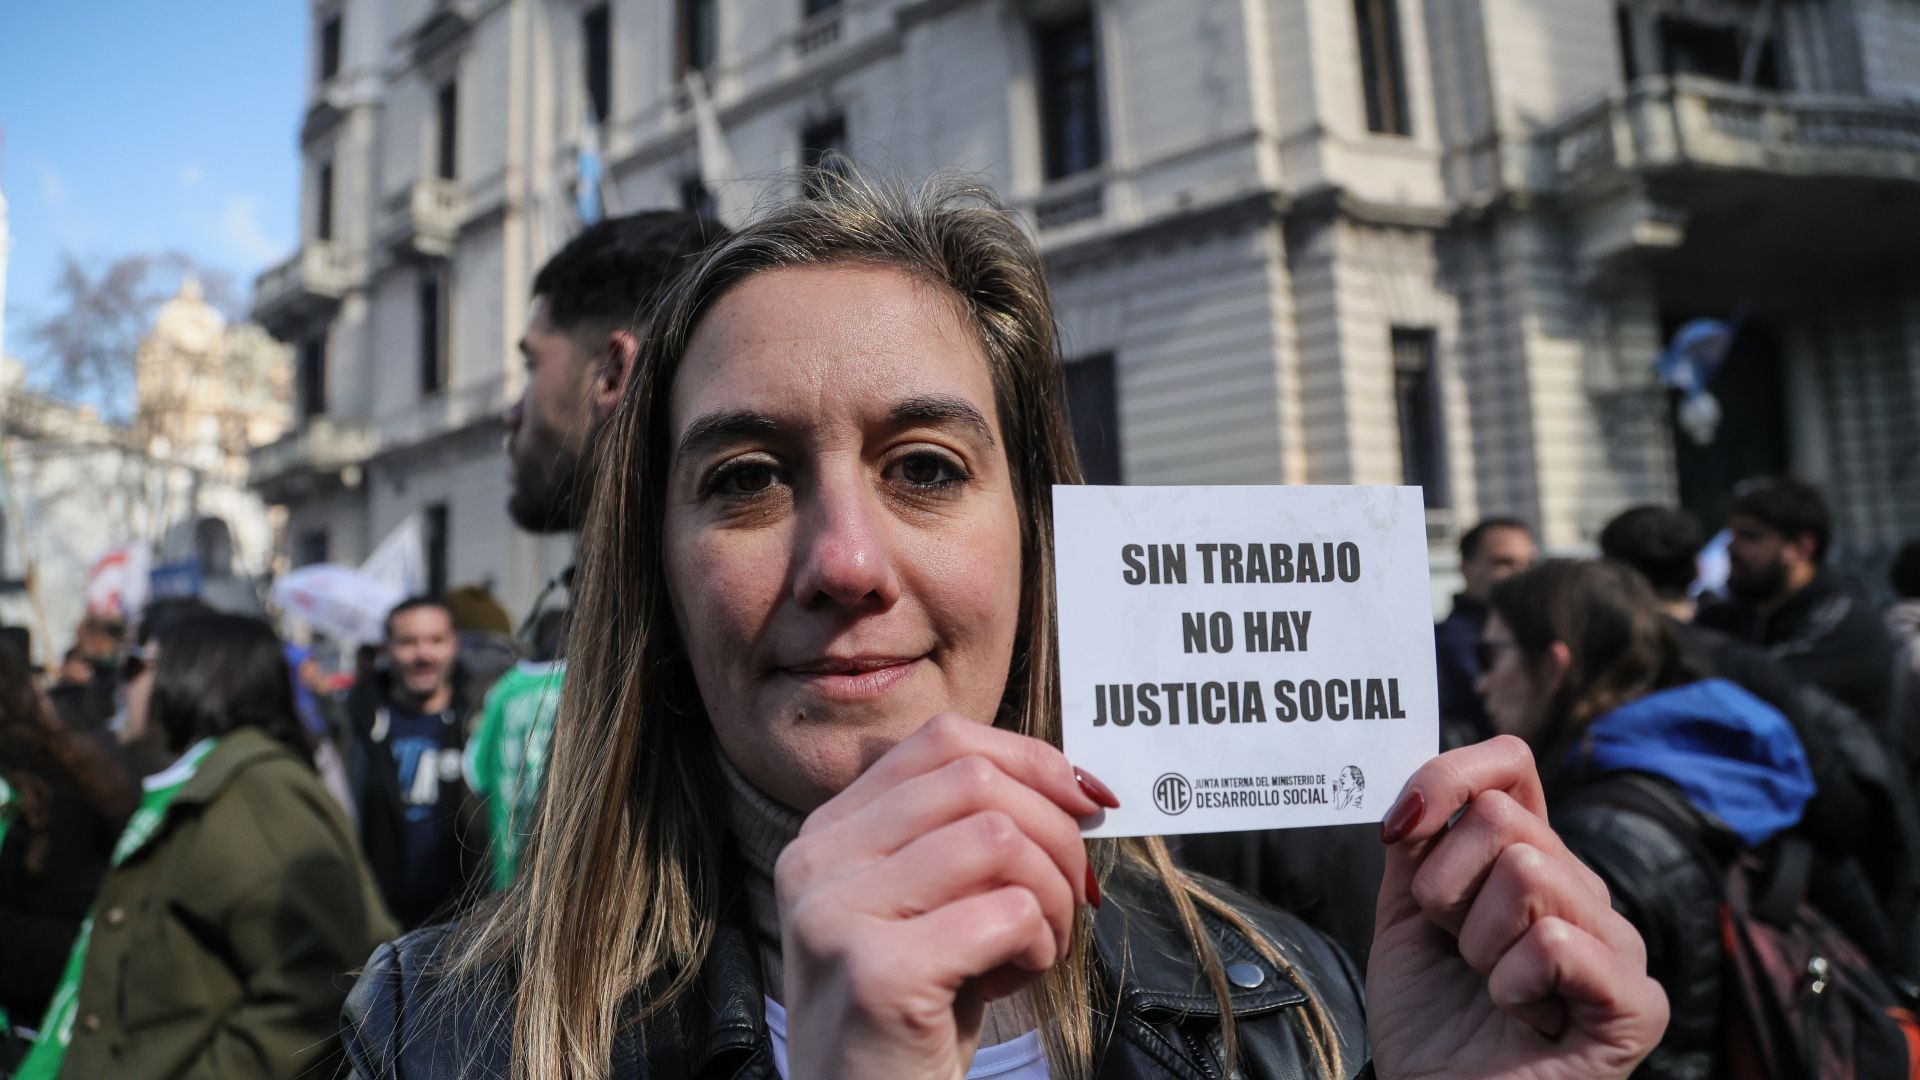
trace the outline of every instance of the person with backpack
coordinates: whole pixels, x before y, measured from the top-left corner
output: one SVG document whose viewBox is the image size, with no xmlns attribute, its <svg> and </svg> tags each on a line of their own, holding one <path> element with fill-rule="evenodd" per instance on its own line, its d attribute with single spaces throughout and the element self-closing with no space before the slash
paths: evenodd
<svg viewBox="0 0 1920 1080">
<path fill-rule="evenodd" d="M 1496 730 L 1524 738 L 1534 750 L 1547 791 L 1550 819 L 1567 846 L 1605 880 L 1615 907 L 1643 934 L 1649 971 L 1669 995 L 1671 1019 L 1664 1039 L 1634 1075 L 1649 1078 L 1707 1078 L 1724 1069 L 1723 1004 L 1728 1000 L 1719 914 L 1725 866 L 1741 853 L 1763 847 L 1798 824 L 1815 788 L 1804 750 L 1783 714 L 1726 679 L 1699 679 L 1683 662 L 1680 647 L 1649 586 L 1635 571 L 1615 562 L 1551 560 L 1513 577 L 1494 588 L 1480 649 L 1484 671 L 1478 686 Z M 1643 806 L 1665 796 L 1672 813 Z"/>
<path fill-rule="evenodd" d="M 1695 622 L 1697 603 L 1690 593 L 1698 572 L 1696 557 L 1707 539 L 1697 519 L 1682 509 L 1642 504 L 1622 512 L 1603 527 L 1597 540 L 1604 556 L 1632 568 L 1649 582 L 1686 661 L 1699 675 L 1724 677 L 1779 710 L 1798 734 L 1817 788 L 1799 827 L 1816 851 L 1807 898 L 1830 918 L 1884 970 L 1908 976 L 1920 975 L 1911 928 L 1919 911 L 1920 813 L 1916 812 L 1906 765 L 1886 746 L 1877 725 L 1814 684 L 1801 680 L 1763 648 Z"/>
</svg>

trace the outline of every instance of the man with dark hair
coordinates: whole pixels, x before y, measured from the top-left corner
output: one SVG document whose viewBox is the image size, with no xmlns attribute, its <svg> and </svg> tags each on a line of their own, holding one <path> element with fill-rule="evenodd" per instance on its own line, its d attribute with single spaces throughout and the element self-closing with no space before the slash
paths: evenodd
<svg viewBox="0 0 1920 1080">
<path fill-rule="evenodd" d="M 1685 511 L 1643 504 L 1622 512 L 1604 526 L 1597 540 L 1604 556 L 1632 567 L 1652 584 L 1656 593 L 1666 605 L 1686 601 L 1685 621 L 1692 621 L 1690 591 L 1698 576 L 1698 554 L 1706 541 L 1699 520 Z"/>
<path fill-rule="evenodd" d="M 481 871 L 461 841 L 469 811 L 462 761 L 472 703 L 461 676 L 452 612 L 442 599 L 414 596 L 393 607 L 386 619 L 385 665 L 355 685 L 347 702 L 352 735 L 347 770 L 365 853 L 389 910 L 408 929 L 447 913 Z"/>
<path fill-rule="evenodd" d="M 680 211 L 650 211 L 605 220 L 588 227 L 553 256 L 534 278 L 528 324 L 519 345 L 529 372 L 523 396 L 507 413 L 511 490 L 507 510 L 519 527 L 536 533 L 578 531 L 584 523 L 592 482 L 589 465 L 599 432 L 620 401 L 649 321 L 671 281 L 728 231 L 716 221 Z M 524 621 L 521 635 L 530 655 L 505 672 L 487 697 L 466 764 L 469 783 L 486 806 L 494 879 L 502 888 L 511 881 L 542 777 L 565 665 L 558 659 L 566 609 L 542 606 L 548 597 L 570 583 L 571 567 L 545 589 Z"/>
<path fill-rule="evenodd" d="M 1537 556 L 1537 546 L 1528 524 L 1511 517 L 1487 517 L 1466 532 L 1458 541 L 1463 590 L 1455 596 L 1451 613 L 1436 626 L 1437 675 L 1443 742 L 1449 748 L 1481 741 L 1494 734 L 1476 687 L 1481 671 L 1475 650 L 1487 618 L 1487 599 L 1496 584 L 1527 568 Z"/>
<path fill-rule="evenodd" d="M 529 372 L 523 396 L 506 414 L 511 483 L 508 511 L 520 528 L 537 533 L 576 531 L 584 518 L 586 496 L 590 490 L 589 453 L 601 427 L 622 396 L 646 321 L 672 279 L 726 232 L 723 226 L 709 219 L 679 211 L 650 211 L 604 220 L 588 227 L 556 253 L 535 277 L 527 326 L 519 344 Z"/>
<path fill-rule="evenodd" d="M 1894 649 L 1879 619 L 1857 589 L 1823 566 L 1832 533 L 1832 515 L 1820 491 L 1792 477 L 1777 477 L 1737 492 L 1728 507 L 1729 600 L 1702 608 L 1698 622 L 1763 647 L 1797 677 L 1829 692 L 1874 725 L 1887 725 Z"/>
<path fill-rule="evenodd" d="M 1889 752 L 1876 727 L 1836 697 L 1799 678 L 1761 647 L 1695 623 L 1697 608 L 1689 590 L 1697 575 L 1695 558 L 1706 540 L 1698 520 L 1682 510 L 1640 505 L 1619 514 L 1602 529 L 1599 540 L 1603 556 L 1638 570 L 1654 588 L 1688 665 L 1701 674 L 1730 680 L 1780 711 L 1790 721 L 1806 753 L 1818 792 L 1805 811 L 1800 831 L 1815 842 L 1821 867 L 1811 878 L 1812 898 L 1860 945 L 1890 970 L 1906 970 L 1902 947 L 1915 906 L 1914 850 L 1920 846 L 1920 819 L 1913 808 L 1908 770 Z M 1860 821 L 1880 822 L 1880 829 L 1861 829 Z"/>
</svg>

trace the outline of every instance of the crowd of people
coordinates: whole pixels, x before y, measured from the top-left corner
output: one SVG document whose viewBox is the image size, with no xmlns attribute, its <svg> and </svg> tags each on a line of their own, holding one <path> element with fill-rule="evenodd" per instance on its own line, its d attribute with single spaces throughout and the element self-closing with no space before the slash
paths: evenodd
<svg viewBox="0 0 1920 1080">
<path fill-rule="evenodd" d="M 90 615 L 53 673 L 0 660 L 0 1077 L 804 1077 L 1543 1076 L 1703 1078 L 1729 1074 L 1731 1053 L 1787 1053 L 1740 1023 L 1745 980 L 1727 933 L 1750 877 L 1787 941 L 1810 918 L 1898 1012 L 1920 971 L 1920 822 L 1911 792 L 1920 756 L 1920 543 L 1901 552 L 1884 621 L 1856 583 L 1826 566 L 1835 523 L 1818 490 L 1783 476 L 1732 493 L 1725 589 L 1700 587 L 1701 524 L 1672 507 L 1636 506 L 1606 524 L 1596 558 L 1544 560 L 1526 521 L 1488 517 L 1460 538 L 1462 591 L 1435 635 L 1442 744 L 1377 827 L 1083 842 L 1077 823 L 1115 798 L 1059 753 L 1048 489 L 1079 478 L 1064 414 L 1050 300 L 1037 253 L 991 195 L 943 179 L 910 193 L 827 176 L 817 191 L 737 231 L 677 211 L 635 214 L 591 225 L 538 272 L 522 341 L 527 390 L 507 416 L 512 493 L 501 527 L 577 534 L 577 557 L 516 630 L 484 595 L 410 597 L 341 673 L 264 622 L 180 599 L 153 604 L 131 623 Z"/>
</svg>

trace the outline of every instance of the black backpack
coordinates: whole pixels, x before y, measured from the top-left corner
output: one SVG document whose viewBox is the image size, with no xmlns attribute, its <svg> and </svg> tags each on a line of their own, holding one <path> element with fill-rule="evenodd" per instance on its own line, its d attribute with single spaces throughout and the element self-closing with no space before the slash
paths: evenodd
<svg viewBox="0 0 1920 1080">
<path fill-rule="evenodd" d="M 1722 995 L 1718 1076 L 1732 1080 L 1920 1080 L 1920 1024 L 1909 997 L 1872 965 L 1863 952 L 1805 899 L 1814 860 L 1812 844 L 1790 831 L 1759 849 L 1715 851 L 1700 829 L 1701 815 L 1670 782 L 1646 774 L 1618 774 L 1603 801 L 1660 822 L 1693 851 L 1703 865 L 1721 869 Z"/>
</svg>

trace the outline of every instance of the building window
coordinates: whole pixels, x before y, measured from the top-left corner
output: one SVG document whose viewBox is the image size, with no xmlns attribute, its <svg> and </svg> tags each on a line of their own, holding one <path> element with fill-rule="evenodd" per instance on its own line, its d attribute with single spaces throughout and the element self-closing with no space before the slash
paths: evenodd
<svg viewBox="0 0 1920 1080">
<path fill-rule="evenodd" d="M 1657 26 L 1664 73 L 1671 75 L 1695 75 L 1730 82 L 1741 82 L 1748 49 L 1756 47 L 1749 28 L 1721 25 L 1712 25 L 1669 17 L 1658 20 Z M 1757 43 L 1750 85 L 1766 89 L 1783 89 L 1783 83 L 1773 41 L 1768 38 Z"/>
<path fill-rule="evenodd" d="M 1436 335 L 1432 329 L 1392 328 L 1391 341 L 1397 418 L 1404 484 L 1423 488 L 1428 509 L 1443 508 L 1449 505 L 1447 488 L 1439 382 L 1435 369 Z"/>
<path fill-rule="evenodd" d="M 436 176 L 441 179 L 454 179 L 457 174 L 457 153 L 458 99 L 457 84 L 450 82 L 440 86 L 436 96 L 436 139 L 437 143 Z"/>
<path fill-rule="evenodd" d="M 445 596 L 448 586 L 449 544 L 449 512 L 446 504 L 440 503 L 426 507 L 424 513 L 424 552 L 426 563 L 426 592 L 433 596 Z"/>
<path fill-rule="evenodd" d="M 1073 438 L 1086 482 L 1092 484 L 1118 484 L 1123 482 L 1120 451 L 1119 417 L 1114 356 L 1109 352 L 1065 364 L 1066 401 Z"/>
<path fill-rule="evenodd" d="M 709 220 L 717 218 L 717 205 L 716 200 L 699 175 L 695 174 L 685 178 L 680 182 L 678 190 L 680 206 L 685 211 Z"/>
<path fill-rule="evenodd" d="M 711 68 L 717 54 L 718 40 L 718 0 L 679 0 L 680 44 L 681 70 L 705 72 Z"/>
<path fill-rule="evenodd" d="M 588 10 L 582 18 L 583 53 L 585 84 L 590 121 L 596 125 L 604 122 L 611 116 L 611 58 L 610 13 L 608 4 L 601 4 Z"/>
<path fill-rule="evenodd" d="M 447 384 L 449 351 L 448 344 L 446 272 L 443 266 L 433 265 L 422 269 L 417 292 L 419 335 L 419 384 L 421 396 L 427 396 L 439 392 Z"/>
<path fill-rule="evenodd" d="M 1399 0 L 1354 0 L 1367 126 L 1370 132 L 1406 137 L 1412 134 L 1399 19 Z"/>
<path fill-rule="evenodd" d="M 1087 12 L 1071 19 L 1037 26 L 1034 37 L 1039 87 L 1044 164 L 1048 181 L 1096 168 L 1104 161 L 1098 82 L 1098 67 L 1092 13 Z"/>
<path fill-rule="evenodd" d="M 318 173 L 315 232 L 316 240 L 329 241 L 333 238 L 334 216 L 334 165 L 329 162 L 322 165 Z"/>
<path fill-rule="evenodd" d="M 292 553 L 293 566 L 297 567 L 327 562 L 329 555 L 329 535 L 324 529 L 300 531 L 295 541 Z"/>
<path fill-rule="evenodd" d="M 819 170 L 845 176 L 850 170 L 845 119 L 843 115 L 836 115 L 806 126 L 801 133 L 801 158 L 804 194 L 808 198 L 820 197 L 823 193 L 814 171 Z"/>
<path fill-rule="evenodd" d="M 809 18 L 840 6 L 840 0 L 803 0 L 803 14 Z"/>
<path fill-rule="evenodd" d="M 321 333 L 304 340 L 300 347 L 298 363 L 298 413 L 303 420 L 322 415 L 326 412 L 326 384 L 327 344 L 325 334 Z"/>
<path fill-rule="evenodd" d="M 322 83 L 334 78 L 340 70 L 342 55 L 342 15 L 336 14 L 329 17 L 323 22 L 320 33 L 319 78 Z"/>
</svg>

